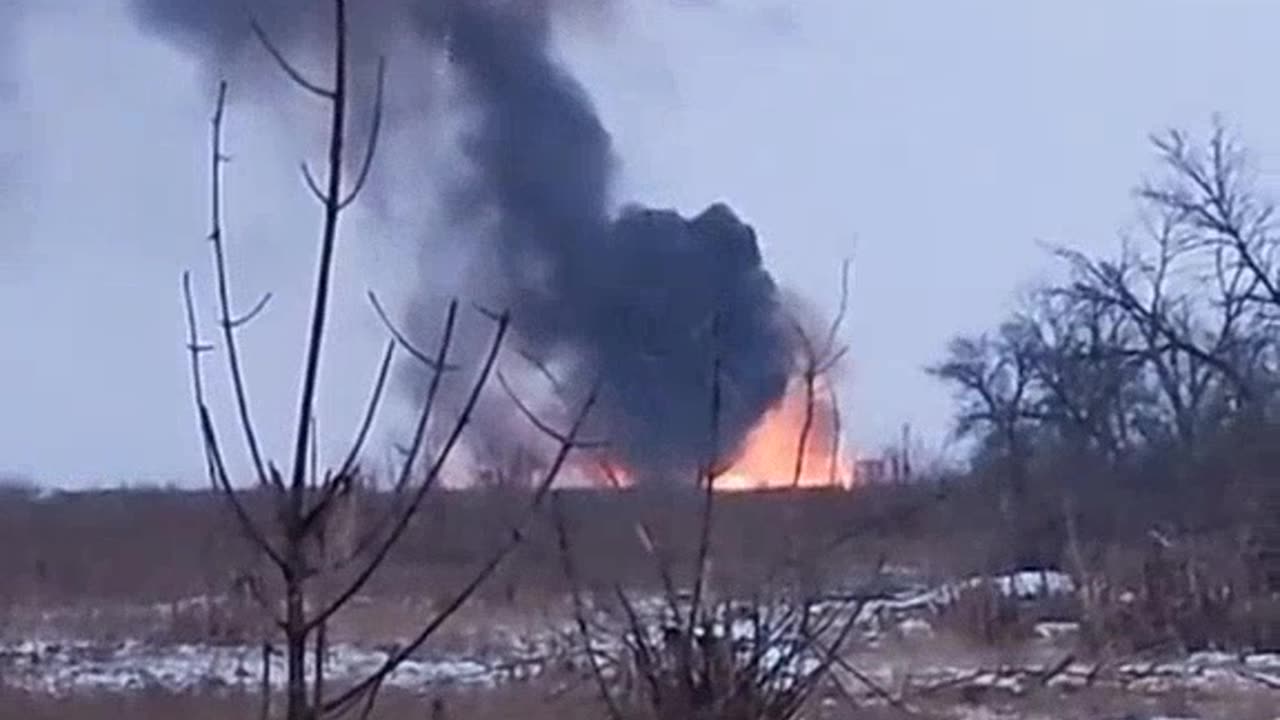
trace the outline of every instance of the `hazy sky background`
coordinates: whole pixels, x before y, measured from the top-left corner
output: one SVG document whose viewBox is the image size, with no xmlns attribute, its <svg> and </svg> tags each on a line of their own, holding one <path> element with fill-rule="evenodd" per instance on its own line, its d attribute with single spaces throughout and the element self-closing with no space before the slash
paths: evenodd
<svg viewBox="0 0 1280 720">
<path fill-rule="evenodd" d="M 922 372 L 954 333 L 986 328 L 1008 309 L 1016 292 L 1050 267 L 1037 241 L 1106 249 L 1132 217 L 1131 189 L 1153 166 L 1146 135 L 1174 124 L 1202 133 L 1216 111 L 1241 132 L 1264 172 L 1280 168 L 1280 106 L 1272 80 L 1280 3 L 1219 0 L 913 2 L 905 0 L 629 0 L 610 26 L 571 26 L 560 37 L 561 52 L 595 98 L 623 161 L 619 196 L 692 211 L 723 198 L 759 231 L 768 263 L 780 281 L 828 310 L 835 306 L 841 257 L 854 256 L 856 267 L 848 335 L 853 358 L 841 393 L 857 444 L 874 449 L 906 421 L 935 446 L 949 430 L 950 397 Z M 190 57 L 133 27 L 124 0 L 0 0 L 0 435 L 0 470 L 66 486 L 130 481 L 199 483 L 201 465 L 190 401 L 179 290 L 180 272 L 190 266 L 207 292 L 207 82 Z M 247 333 L 247 357 L 260 422 L 276 448 L 284 446 L 294 405 L 305 290 L 313 269 L 315 212 L 295 170 L 309 138 L 251 101 L 232 106 L 228 208 L 241 305 L 268 288 L 278 294 L 268 316 Z M 338 312 L 325 374 L 321 434 L 333 447 L 345 438 L 375 362 L 381 335 L 361 298 L 366 288 L 402 285 L 408 240 L 357 215 L 345 240 Z M 300 101 L 301 126 L 315 127 Z"/>
</svg>

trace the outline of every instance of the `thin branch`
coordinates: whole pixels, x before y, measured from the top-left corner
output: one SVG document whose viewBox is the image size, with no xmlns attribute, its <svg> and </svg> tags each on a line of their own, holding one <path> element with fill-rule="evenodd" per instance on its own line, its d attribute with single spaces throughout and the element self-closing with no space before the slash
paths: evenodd
<svg viewBox="0 0 1280 720">
<path fill-rule="evenodd" d="M 335 100 L 342 89 L 331 89 L 325 88 L 311 81 L 286 58 L 278 47 L 255 18 L 250 24 L 253 32 L 263 46 L 289 78 L 302 88 L 324 99 Z"/>
<path fill-rule="evenodd" d="M 242 317 L 233 319 L 225 318 L 221 321 L 225 324 L 229 324 L 232 329 L 239 328 L 248 324 L 266 309 L 273 296 L 272 292 L 266 292 L 254 307 Z"/>
<path fill-rule="evenodd" d="M 816 367 L 814 372 L 818 375 L 824 375 L 834 368 L 849 352 L 848 346 L 843 346 L 828 354 L 827 360 Z"/>
<path fill-rule="evenodd" d="M 275 564 L 282 565 L 281 557 L 254 522 L 241 501 L 238 494 L 229 481 L 223 457 L 211 417 L 205 404 L 203 374 L 200 356 L 209 349 L 200 342 L 195 306 L 189 272 L 183 274 L 183 290 L 188 329 L 188 348 L 191 364 L 193 395 L 201 428 L 202 446 L 206 456 L 206 469 L 210 477 L 211 485 L 227 497 L 238 520 L 250 541 L 260 548 Z"/>
<path fill-rule="evenodd" d="M 202 432 L 211 470 L 214 474 L 213 481 L 228 500 L 246 536 L 277 566 L 281 568 L 285 567 L 285 561 L 252 519 L 235 488 L 231 485 L 216 435 L 213 422 L 206 406 L 200 406 L 199 411 Z"/>
<path fill-rule="evenodd" d="M 380 57 L 378 63 L 376 85 L 376 94 L 372 114 L 371 127 L 362 164 L 352 188 L 340 203 L 340 207 L 345 208 L 352 204 L 361 193 L 370 175 L 377 149 L 381 131 L 385 103 L 384 99 L 386 68 L 386 57 Z"/>
<path fill-rule="evenodd" d="M 194 399 L 197 407 L 204 404 L 203 374 L 199 356 L 214 349 L 211 345 L 201 343 L 198 337 L 198 329 L 191 283 L 190 271 L 184 271 L 182 278 L 182 284 L 188 331 L 188 340 L 186 345 L 190 356 Z"/>
<path fill-rule="evenodd" d="M 310 426 L 311 439 L 310 442 L 310 482 L 313 487 L 317 487 L 319 480 L 319 464 L 318 421 L 314 414 L 311 419 Z"/>
<path fill-rule="evenodd" d="M 223 319 L 221 324 L 223 340 L 227 350 L 227 362 L 242 431 L 259 484 L 265 486 L 270 483 L 251 413 L 235 330 L 265 308 L 264 300 L 240 322 L 233 321 L 231 292 L 222 221 L 223 198 L 222 169 L 227 160 L 222 148 L 222 141 L 228 86 L 225 81 L 219 84 L 215 110 L 211 121 L 210 144 L 211 167 L 210 232 L 208 236 L 213 252 L 219 309 Z"/>
<path fill-rule="evenodd" d="M 840 479 L 838 476 L 841 469 L 839 461 L 842 453 L 842 419 L 838 397 L 834 387 L 829 384 L 828 391 L 831 410 L 832 428 L 831 433 L 832 451 L 830 456 L 829 473 L 828 481 L 830 486 L 835 486 Z M 846 478 L 845 482 L 852 482 L 853 478 Z"/>
<path fill-rule="evenodd" d="M 497 377 L 500 385 L 521 414 L 537 429 L 542 433 L 555 440 L 562 443 L 566 441 L 566 437 L 537 416 L 519 397 L 511 387 L 503 373 L 498 372 Z M 576 447 L 584 449 L 597 449 L 609 445 L 604 441 L 576 441 Z"/>
<path fill-rule="evenodd" d="M 473 301 L 472 306 L 475 310 L 488 319 L 494 322 L 499 322 L 505 317 L 509 317 L 509 312 L 503 311 L 497 311 Z"/>
<path fill-rule="evenodd" d="M 312 703 L 313 707 L 319 706 L 323 701 L 325 684 L 325 667 L 327 659 L 327 624 L 321 624 L 316 630 L 313 651 L 313 680 Z"/>
<path fill-rule="evenodd" d="M 370 689 L 367 694 L 365 703 L 359 716 L 360 720 L 369 720 L 376 705 L 379 694 L 383 686 L 386 677 L 379 679 Z"/>
<path fill-rule="evenodd" d="M 380 402 L 384 392 L 396 346 L 395 341 L 388 341 L 379 368 L 364 416 L 348 452 L 336 475 L 343 476 L 350 474 L 354 468 L 375 419 Z"/>
<path fill-rule="evenodd" d="M 565 442 L 561 444 L 551 464 L 547 469 L 522 519 L 513 529 L 508 542 L 498 549 L 473 577 L 435 616 L 412 640 L 390 656 L 373 674 L 323 706 L 322 711 L 326 713 L 341 711 L 382 681 L 429 639 L 451 617 L 466 603 L 522 541 L 528 524 L 539 509 L 575 446 L 575 440 L 597 399 L 599 388 L 598 382 L 577 413 Z"/>
<path fill-rule="evenodd" d="M 847 258 L 842 261 L 841 272 L 841 289 L 838 310 L 829 327 L 823 347 L 823 355 L 830 356 L 834 350 L 837 337 L 847 314 L 851 274 L 851 260 Z"/>
<path fill-rule="evenodd" d="M 713 354 L 711 371 L 710 428 L 711 447 L 704 473 L 704 494 L 701 514 L 699 542 L 692 600 L 688 621 L 687 636 L 692 638 L 700 618 L 703 593 L 705 589 L 712 530 L 714 502 L 714 486 L 717 475 L 716 466 L 719 459 L 720 427 L 722 397 L 721 316 L 717 313 L 712 322 Z"/>
<path fill-rule="evenodd" d="M 594 648 L 590 629 L 586 614 L 579 577 L 572 555 L 566 520 L 558 495 L 554 495 L 552 501 L 552 507 L 562 568 L 569 586 L 572 599 L 576 626 L 584 644 L 584 648 L 592 674 L 601 695 L 613 720 L 624 720 L 624 716 L 605 677 Z"/>
<path fill-rule="evenodd" d="M 368 291 L 368 297 L 370 302 L 379 318 L 396 343 L 412 357 L 434 372 L 438 372 L 443 368 L 447 370 L 455 370 L 458 366 L 446 365 L 440 365 L 427 354 L 415 345 L 394 325 L 374 291 Z"/>
<path fill-rule="evenodd" d="M 415 424 L 412 443 L 407 447 L 395 446 L 401 455 L 401 464 L 390 492 L 393 500 L 401 495 L 408 485 L 418 455 L 425 438 L 443 374 L 435 371 L 432 376 Z M 357 560 L 378 544 L 381 532 L 393 523 L 393 519 L 405 512 L 393 502 L 387 510 L 354 545 L 353 549 L 345 559 L 335 564 L 334 571 Z M 455 300 L 449 304 L 436 358 L 431 364 L 442 367 L 446 362 L 456 322 L 458 305 Z M 417 497 L 407 506 L 410 513 L 416 509 L 417 503 L 433 478 L 429 477 L 418 490 Z"/>
<path fill-rule="evenodd" d="M 329 200 L 320 186 L 319 182 L 315 177 L 306 161 L 299 163 L 300 172 L 307 187 L 317 201 L 322 205 L 328 204 Z"/>
<path fill-rule="evenodd" d="M 815 418 L 815 390 L 816 380 L 815 369 L 811 358 L 811 364 L 805 371 L 803 375 L 805 398 L 804 417 L 797 441 L 792 483 L 792 488 L 796 489 L 800 486 L 802 479 L 806 457 L 808 453 L 808 444 Z"/>
<path fill-rule="evenodd" d="M 899 711 L 913 717 L 919 716 L 918 711 L 911 707 L 891 693 L 872 678 L 841 656 L 835 656 L 835 664 L 857 680 L 871 691 L 875 695 Z"/>
<path fill-rule="evenodd" d="M 619 585 L 615 584 L 614 589 L 615 596 L 621 606 L 631 628 L 631 635 L 635 645 L 634 650 L 637 656 L 636 660 L 642 675 L 649 685 L 651 694 L 657 704 L 661 704 L 663 694 L 658 679 L 653 671 L 655 658 L 657 654 L 651 645 L 644 625 L 633 604 Z"/>
<path fill-rule="evenodd" d="M 312 629 L 333 615 L 363 588 L 386 559 L 391 548 L 403 533 L 423 500 L 441 474 L 444 465 L 469 422 L 485 385 L 493 370 L 504 338 L 510 323 L 504 318 L 495 332 L 489 353 L 449 436 L 425 479 L 419 486 L 409 504 L 399 516 L 383 541 L 378 545 L 369 561 L 355 579 L 306 625 Z M 426 433 L 425 421 L 430 412 L 424 412 L 420 417 L 417 435 L 404 462 L 401 478 L 396 487 L 403 487 L 408 473 L 415 463 Z M 446 326 L 446 336 L 441 345 L 440 364 L 443 367 L 452 331 L 452 321 Z M 456 317 L 457 302 L 450 304 L 450 319 Z M 437 387 L 441 374 L 437 373 L 433 381 L 433 388 Z M 430 395 L 434 399 L 434 388 Z"/>
<path fill-rule="evenodd" d="M 549 383 L 555 393 L 559 396 L 563 396 L 566 392 L 566 386 L 550 369 L 544 362 L 525 350 L 521 350 L 517 349 L 516 352 L 539 372 Z"/>
<path fill-rule="evenodd" d="M 434 404 L 443 376 L 443 370 L 449 366 L 448 357 L 456 324 L 458 305 L 456 300 L 450 303 L 447 311 L 445 324 L 436 358 L 430 361 L 428 367 L 433 368 L 433 374 L 414 431 L 414 436 L 406 452 L 394 487 L 398 491 L 405 487 L 408 481 L 426 438 L 429 422 L 434 409 Z M 496 361 L 500 347 L 509 326 L 504 322 L 498 326 L 491 342 L 490 349 L 480 377 L 486 381 Z M 467 407 L 472 406 L 479 395 L 479 388 L 474 385 Z M 455 425 L 455 430 L 460 431 Z"/>
</svg>

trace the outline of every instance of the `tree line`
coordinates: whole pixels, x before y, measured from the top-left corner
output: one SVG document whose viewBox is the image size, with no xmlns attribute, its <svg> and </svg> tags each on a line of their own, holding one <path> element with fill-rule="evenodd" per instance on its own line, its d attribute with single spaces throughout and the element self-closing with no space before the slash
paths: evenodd
<svg viewBox="0 0 1280 720">
<path fill-rule="evenodd" d="M 1276 416 L 1280 398 L 1280 236 L 1273 202 L 1260 186 L 1258 171 L 1243 143 L 1217 121 L 1203 140 L 1176 129 L 1151 137 L 1160 171 L 1135 191 L 1139 222 L 1109 253 L 1091 253 L 1069 247 L 1048 248 L 1060 273 L 1023 296 L 1014 311 L 989 332 L 953 338 L 943 358 L 928 371 L 956 391 L 956 433 L 972 441 L 971 470 L 999 486 L 999 507 L 1025 553 L 1036 553 L 1037 506 L 1071 501 L 1110 516 L 1113 526 L 1167 524 L 1184 529 L 1232 520 L 1266 545 L 1280 547 L 1276 519 L 1280 496 L 1271 477 L 1275 463 Z"/>
</svg>

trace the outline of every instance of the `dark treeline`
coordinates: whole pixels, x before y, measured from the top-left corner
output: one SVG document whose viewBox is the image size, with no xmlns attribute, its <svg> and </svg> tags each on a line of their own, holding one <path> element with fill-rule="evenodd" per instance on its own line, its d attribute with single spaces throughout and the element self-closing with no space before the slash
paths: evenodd
<svg viewBox="0 0 1280 720">
<path fill-rule="evenodd" d="M 1262 584 L 1275 583 L 1270 552 L 1280 546 L 1280 489 L 1275 482 L 1280 375 L 1277 365 L 1280 311 L 1280 231 L 1274 223 L 1274 206 L 1261 189 L 1247 152 L 1227 130 L 1218 124 L 1204 141 L 1174 130 L 1153 138 L 1160 171 L 1138 188 L 1139 232 L 1124 235 L 1114 252 L 1096 255 L 1064 247 L 1050 250 L 1062 273 L 1028 293 L 1014 312 L 989 333 L 954 338 L 944 358 L 929 371 L 954 389 L 959 403 L 957 432 L 973 441 L 972 477 L 996 489 L 991 508 L 1006 534 L 1006 563 L 1063 562 L 1073 530 L 1109 542 L 1142 539 L 1169 544 L 1179 537 L 1218 535 L 1252 558 Z"/>
</svg>

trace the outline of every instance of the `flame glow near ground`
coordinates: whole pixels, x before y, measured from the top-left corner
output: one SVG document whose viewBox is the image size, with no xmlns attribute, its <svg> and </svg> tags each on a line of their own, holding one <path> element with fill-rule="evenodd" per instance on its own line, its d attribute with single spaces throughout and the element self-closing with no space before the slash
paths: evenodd
<svg viewBox="0 0 1280 720">
<path fill-rule="evenodd" d="M 743 491 L 795 487 L 850 487 L 853 481 L 852 465 L 840 436 L 841 431 L 836 408 L 829 400 L 830 393 L 826 383 L 820 378 L 812 384 L 812 395 L 804 380 L 794 380 L 779 404 L 767 412 L 749 434 L 739 457 L 724 473 L 715 479 L 715 489 L 725 491 Z"/>
<path fill-rule="evenodd" d="M 734 461 L 714 479 L 714 490 L 732 492 L 795 488 L 850 488 L 855 482 L 851 453 L 844 442 L 837 407 L 833 404 L 829 383 L 819 376 L 810 387 L 802 378 L 793 379 L 780 402 L 764 414 L 748 435 Z M 632 484 L 631 474 L 624 468 L 606 458 L 598 460 L 595 476 L 605 475 L 605 486 L 622 488 Z M 797 468 L 797 457 L 802 459 Z"/>
</svg>

